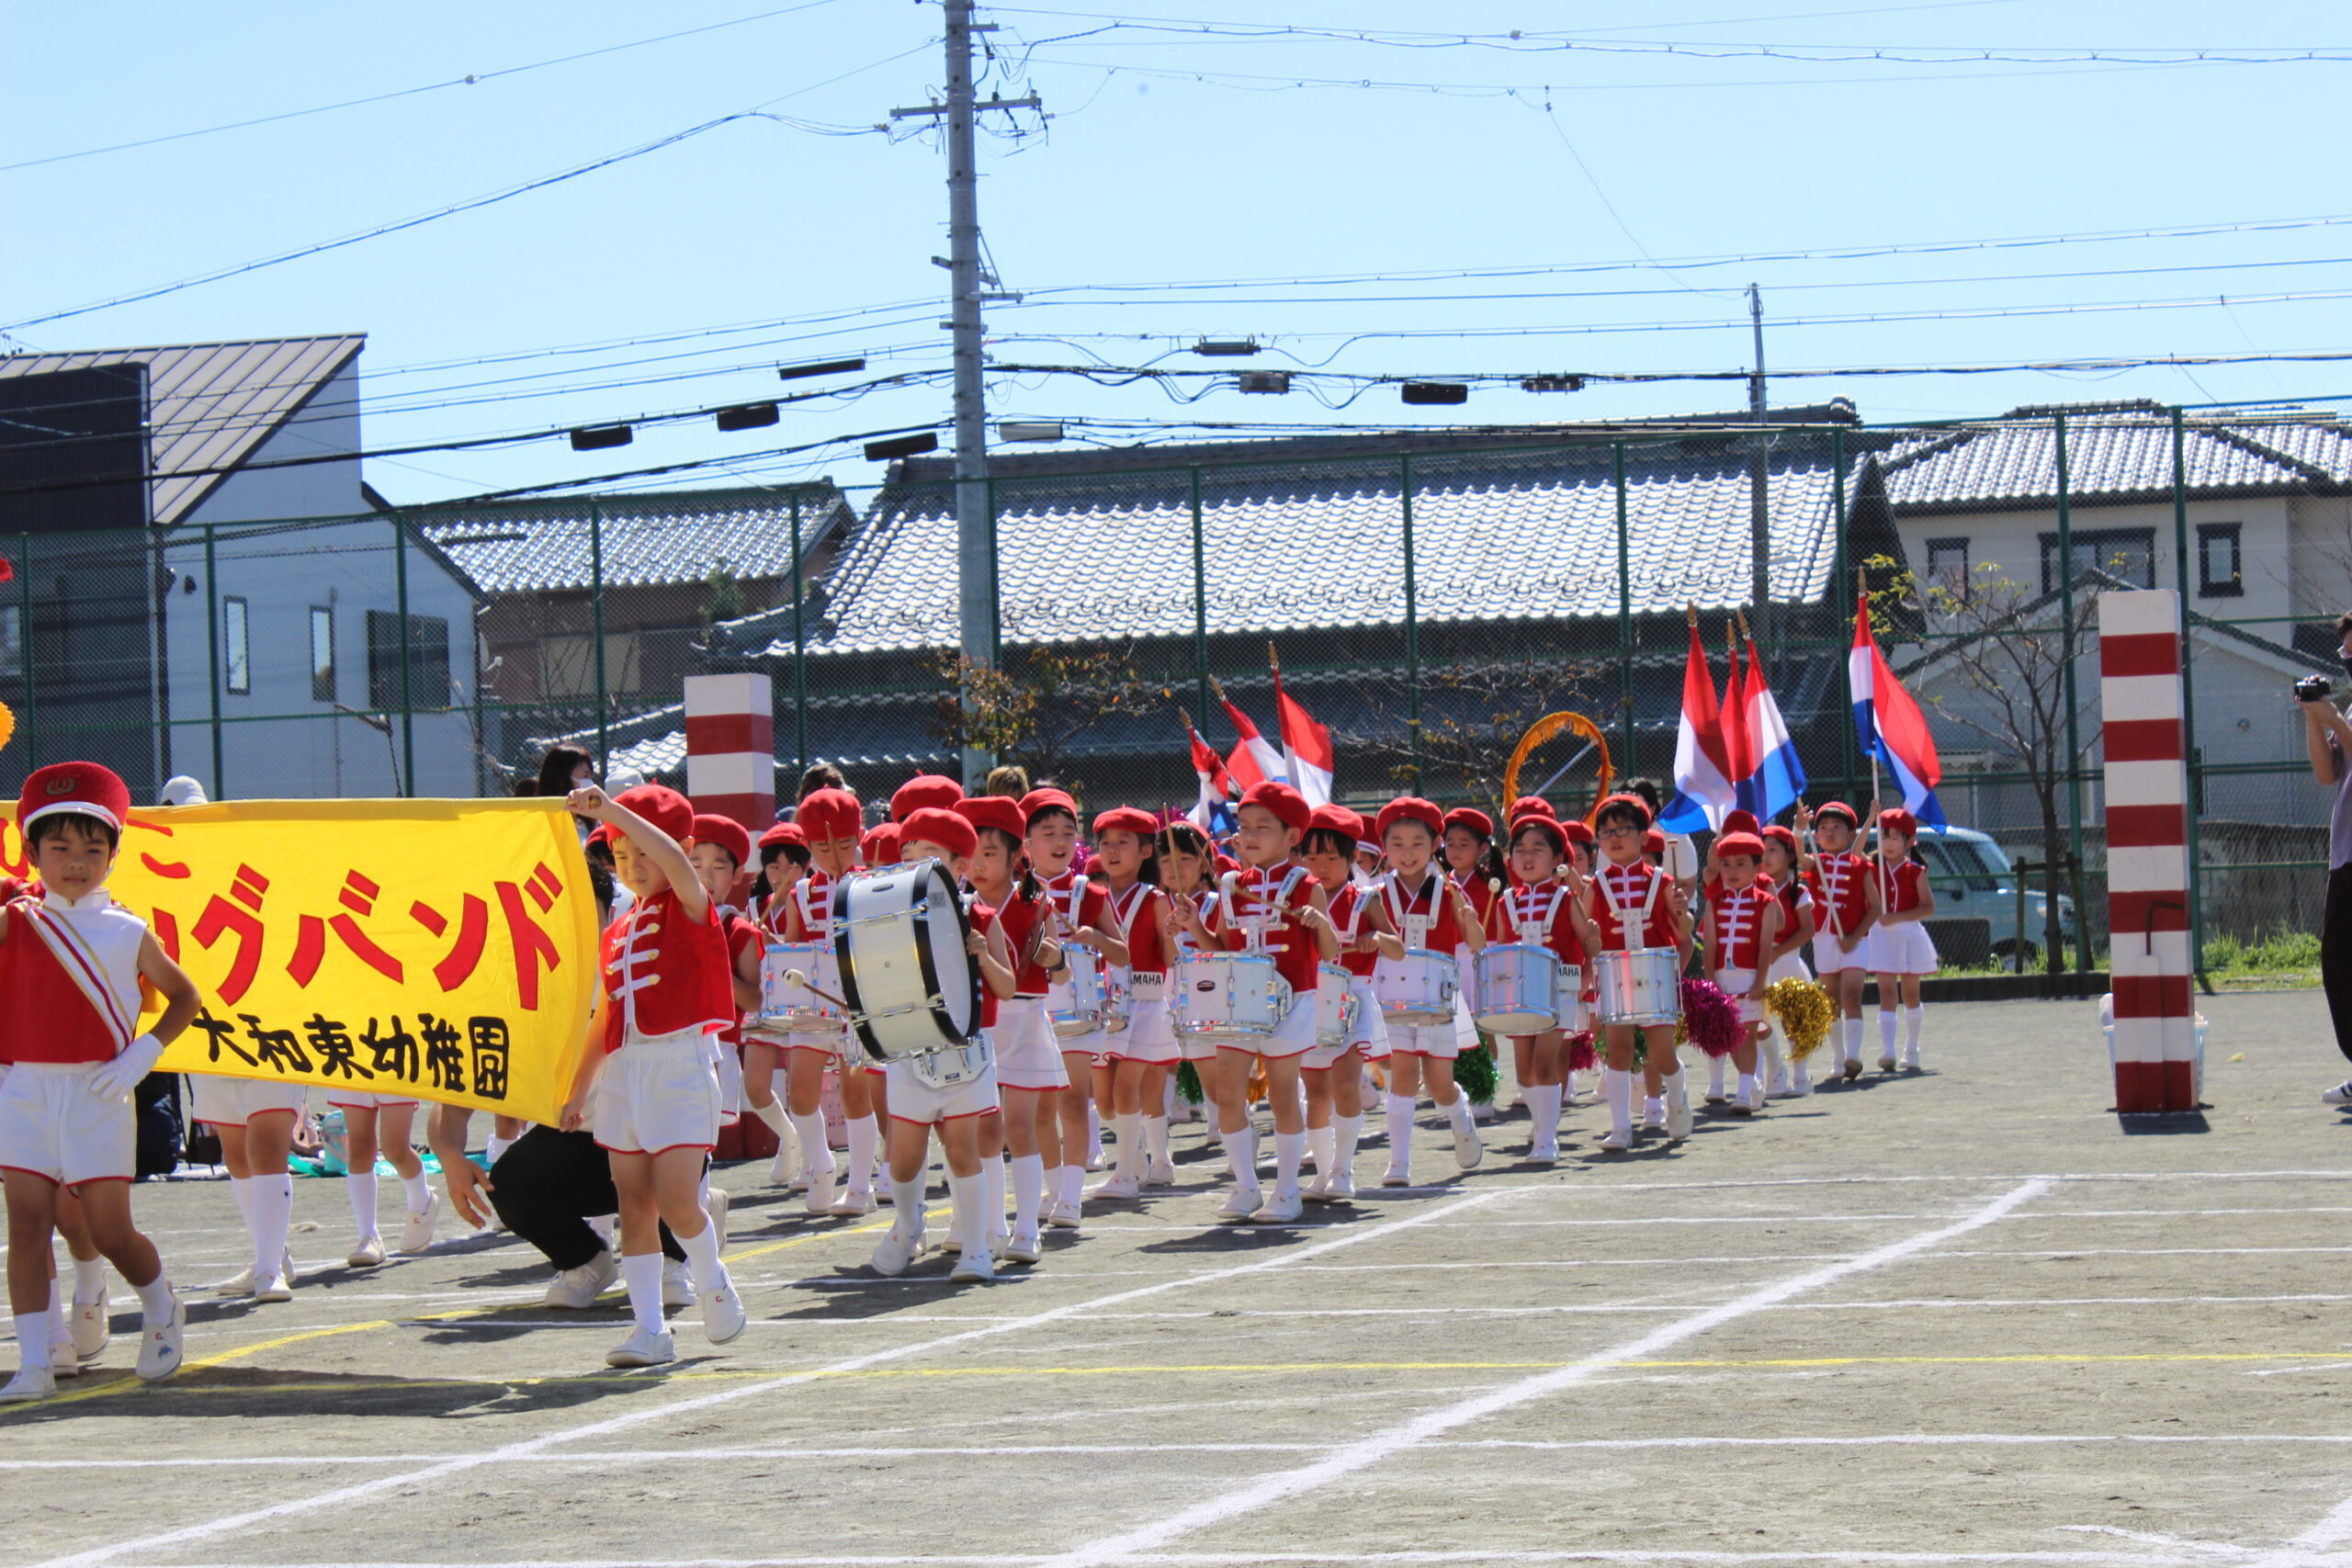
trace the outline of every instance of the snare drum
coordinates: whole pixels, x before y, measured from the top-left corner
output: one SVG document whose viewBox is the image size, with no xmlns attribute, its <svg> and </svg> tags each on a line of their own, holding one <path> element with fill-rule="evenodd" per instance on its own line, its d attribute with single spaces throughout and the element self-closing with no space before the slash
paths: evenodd
<svg viewBox="0 0 2352 1568">
<path fill-rule="evenodd" d="M 1605 952 L 1592 961 L 1599 978 L 1599 1016 L 1607 1024 L 1657 1025 L 1675 1023 L 1681 1016 L 1680 983 L 1682 964 L 1679 951 L 1671 947 Z"/>
<path fill-rule="evenodd" d="M 1528 942 L 1489 946 L 1476 954 L 1474 968 L 1476 1001 L 1474 1016 L 1478 1028 L 1495 1035 L 1530 1036 L 1558 1027 L 1557 995 L 1561 965 L 1552 951 Z"/>
<path fill-rule="evenodd" d="M 1459 985 L 1458 966 L 1453 959 L 1425 950 L 1408 950 L 1401 960 L 1381 959 L 1375 967 L 1372 985 L 1385 1019 L 1396 1023 L 1428 1026 L 1450 1022 L 1454 1015 Z"/>
<path fill-rule="evenodd" d="M 1122 1032 L 1128 1027 L 1132 1010 L 1130 971 L 1125 966 L 1113 966 L 1104 970 L 1102 998 L 1103 1015 L 1101 1026 L 1105 1032 Z"/>
<path fill-rule="evenodd" d="M 1054 984 L 1048 991 L 1047 1009 L 1055 1035 L 1063 1038 L 1073 1038 L 1095 1032 L 1104 1026 L 1104 989 L 1100 957 L 1092 949 L 1074 943 L 1062 947 L 1069 979 Z"/>
<path fill-rule="evenodd" d="M 1270 1038 L 1277 1032 L 1292 1006 L 1292 990 L 1270 957 L 1259 953 L 1187 953 L 1175 967 L 1177 1035 L 1241 1043 Z"/>
<path fill-rule="evenodd" d="M 1558 966 L 1555 991 L 1556 1028 L 1572 1033 L 1589 1030 L 1592 1026 L 1589 1009 L 1584 998 L 1585 972 L 1581 966 L 1563 964 Z"/>
<path fill-rule="evenodd" d="M 762 1006 L 756 1019 L 746 1023 L 744 1032 L 748 1036 L 774 1039 L 795 1033 L 816 1032 L 839 1026 L 844 1017 L 841 1009 L 818 998 L 809 987 L 808 980 L 820 972 L 820 961 L 831 953 L 825 944 L 770 942 L 764 946 L 761 968 Z M 796 984 L 786 978 L 788 973 L 797 971 L 802 982 Z"/>
<path fill-rule="evenodd" d="M 953 882 L 940 862 L 928 858 L 915 863 L 865 870 L 851 875 L 835 888 L 836 947 L 849 1021 L 867 1056 L 884 1062 L 963 1045 L 978 1032 L 980 1018 L 979 969 L 966 947 L 968 926 Z"/>
<path fill-rule="evenodd" d="M 1318 964 L 1319 981 L 1317 992 L 1317 1044 L 1320 1047 L 1346 1047 L 1354 1036 L 1359 1005 L 1350 987 L 1351 975 L 1342 965 L 1326 963 Z"/>
<path fill-rule="evenodd" d="M 978 1036 L 960 1044 L 945 1046 L 906 1057 L 907 1068 L 922 1083 L 934 1089 L 949 1089 L 976 1079 L 988 1071 L 991 1061 L 989 1044 L 984 1036 Z"/>
</svg>

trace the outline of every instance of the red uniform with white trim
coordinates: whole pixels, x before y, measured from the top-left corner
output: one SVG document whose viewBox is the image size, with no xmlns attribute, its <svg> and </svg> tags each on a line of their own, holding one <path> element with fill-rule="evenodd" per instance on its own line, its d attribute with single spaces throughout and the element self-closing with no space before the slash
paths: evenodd
<svg viewBox="0 0 2352 1568">
<path fill-rule="evenodd" d="M 1678 946 L 1678 935 L 1668 894 L 1672 883 L 1662 869 L 1644 860 L 1623 865 L 1606 862 L 1596 869 L 1588 898 L 1588 914 L 1599 929 L 1603 952 Z"/>
<path fill-rule="evenodd" d="M 1923 975 L 1934 972 L 1940 963 L 1931 938 L 1923 922 L 1914 920 L 1890 924 L 1882 919 L 1868 934 L 1859 952 L 1865 954 L 1869 968 L 1875 973 L 1896 975 Z M 1928 875 L 1927 866 L 1915 860 L 1883 868 L 1872 863 L 1873 874 L 1879 877 L 1883 908 L 1890 913 L 1917 909 L 1923 904 L 1922 892 Z"/>
<path fill-rule="evenodd" d="M 1002 929 L 1009 961 L 1015 966 L 1015 997 L 1006 1000 L 990 999 L 984 1007 L 994 1055 L 997 1081 L 1001 1088 L 1040 1092 L 1069 1087 L 1067 1071 L 1046 1012 L 1047 976 L 1034 954 L 1023 964 L 1023 953 L 1031 951 L 1032 934 L 1051 907 L 1050 895 L 1042 889 L 1024 898 L 1017 884 L 1003 904 L 989 910 L 991 921 Z"/>
<path fill-rule="evenodd" d="M 1171 1024 L 1182 1022 L 1182 990 L 1175 984 L 1178 972 L 1177 966 L 1185 956 L 1204 950 L 1186 930 L 1180 927 L 1177 931 L 1177 948 L 1170 964 L 1171 992 L 1170 1006 Z M 1178 1048 L 1182 1060 L 1196 1062 L 1214 1062 L 1217 1048 L 1212 1037 L 1178 1032 Z M 1216 911 L 1222 900 L 1214 889 L 1204 889 L 1187 896 L 1204 925 L 1214 931 L 1216 925 Z"/>
<path fill-rule="evenodd" d="M 1072 868 L 1046 883 L 1057 919 L 1057 931 L 1067 936 L 1093 930 L 1108 919 L 1108 897 L 1100 878 L 1087 876 Z M 1098 1055 L 1108 1051 L 1107 1032 L 1099 1026 L 1082 1034 L 1058 1038 L 1060 1050 L 1067 1054 Z M 1065 983 L 1050 985 L 1046 998 L 1046 1012 L 1067 1011 L 1076 1004 L 1070 987 Z M 1108 964 L 1090 937 L 1079 944 L 1085 953 L 1074 961 L 1092 964 L 1100 978 Z"/>
<path fill-rule="evenodd" d="M 1406 893 L 1399 875 L 1392 871 L 1374 881 L 1374 893 L 1408 953 L 1402 963 L 1383 958 L 1374 966 L 1374 987 L 1425 961 L 1411 956 L 1419 952 L 1453 961 L 1457 966 L 1456 1004 L 1463 1002 L 1464 936 L 1458 923 L 1455 900 L 1446 892 L 1453 884 L 1443 874 L 1429 874 L 1416 889 Z M 1413 1024 L 1392 1019 L 1385 1021 L 1391 1053 L 1451 1060 L 1476 1043 L 1476 1034 L 1459 1004 L 1455 1020 L 1441 1023 Z"/>
<path fill-rule="evenodd" d="M 137 1037 L 140 1006 L 139 955 L 148 927 L 101 887 L 76 900 L 43 892 L 10 903 L 6 938 L 0 941 L 0 1063 L 7 1071 L 0 1085 L 0 1168 L 26 1171 L 67 1187 L 92 1180 L 131 1179 L 135 1164 L 136 1120 L 128 1103 L 101 1100 L 86 1088 L 93 1069 L 113 1059 Z"/>
<path fill-rule="evenodd" d="M 811 987 L 837 997 L 842 995 L 838 957 L 833 945 L 833 918 L 839 880 L 824 868 L 812 865 L 782 899 L 772 902 L 768 924 L 779 941 L 791 944 L 812 945 L 818 950 L 805 955 L 806 962 L 797 965 L 808 975 Z M 785 1050 L 800 1050 L 834 1057 L 846 1056 L 848 1025 L 844 1022 L 811 1031 L 796 1031 L 784 1036 Z"/>
<path fill-rule="evenodd" d="M 1816 854 L 1815 873 L 1819 893 L 1816 912 L 1819 927 L 1814 945 L 1815 969 L 1825 975 L 1867 966 L 1864 943 L 1858 941 L 1850 953 L 1842 948 L 1838 939 L 1860 931 L 1869 914 L 1867 887 L 1871 870 L 1870 858 L 1851 852 Z"/>
<path fill-rule="evenodd" d="M 1319 948 L 1314 934 L 1300 921 L 1301 913 L 1312 907 L 1315 880 L 1301 865 L 1280 864 L 1271 868 L 1250 866 L 1221 880 L 1227 896 L 1221 900 L 1211 928 L 1228 951 L 1260 953 L 1272 958 L 1277 974 L 1292 987 L 1292 1005 L 1273 1035 L 1264 1038 L 1254 1054 L 1275 1059 L 1306 1055 L 1316 1043 L 1316 993 L 1320 982 Z"/>
<path fill-rule="evenodd" d="M 606 997 L 605 1048 L 609 1055 L 595 1092 L 595 1135 L 600 1145 L 616 1152 L 656 1154 L 673 1148 L 715 1147 L 720 1117 L 720 1089 L 714 1054 L 716 1038 L 734 1019 L 727 936 L 716 906 L 707 906 L 699 920 L 685 916 L 674 888 L 639 900 L 605 931 L 602 944 Z"/>
<path fill-rule="evenodd" d="M 1163 939 L 1162 921 L 1166 896 L 1157 887 L 1138 881 L 1122 894 L 1106 894 L 1106 906 L 1112 925 L 1129 947 L 1129 962 L 1124 972 L 1128 1001 L 1126 1028 L 1110 1034 L 1109 1053 L 1113 1057 L 1168 1066 L 1181 1059 L 1170 1016 L 1170 960 Z"/>
<path fill-rule="evenodd" d="M 1751 1022 L 1761 1021 L 1762 1002 L 1747 995 L 1760 963 L 1763 923 L 1781 904 L 1775 893 L 1761 879 L 1740 890 L 1719 886 L 1709 904 L 1720 952 L 1708 954 L 1713 980 L 1719 987 L 1740 1003 L 1743 1020 Z"/>
</svg>

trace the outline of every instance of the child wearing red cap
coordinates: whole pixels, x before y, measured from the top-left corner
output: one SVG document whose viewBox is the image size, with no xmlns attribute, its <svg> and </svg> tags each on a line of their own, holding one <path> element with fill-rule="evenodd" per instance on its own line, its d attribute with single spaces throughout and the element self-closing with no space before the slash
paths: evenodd
<svg viewBox="0 0 2352 1568">
<path fill-rule="evenodd" d="M 1165 825 L 1156 841 L 1156 859 L 1166 904 L 1166 935 L 1173 986 L 1177 964 L 1202 947 L 1192 936 L 1193 926 L 1180 918 L 1179 911 L 1187 908 L 1204 923 L 1211 917 L 1217 901 L 1215 847 L 1206 833 L 1192 822 L 1180 819 Z M 1193 1064 L 1204 1093 L 1212 1087 L 1216 1054 L 1215 1040 L 1202 1034 L 1179 1031 L 1177 1043 L 1181 1060 Z M 1173 1074 L 1164 1096 L 1171 1124 L 1206 1115 L 1177 1098 Z M 1177 1021 L 1181 1011 L 1170 998 L 1171 1022 Z"/>
<path fill-rule="evenodd" d="M 1385 1021 L 1370 983 L 1374 966 L 1381 956 L 1401 957 L 1404 950 L 1369 882 L 1357 878 L 1351 848 L 1363 829 L 1360 815 L 1340 807 L 1317 807 L 1301 850 L 1306 863 L 1323 889 L 1340 945 L 1339 964 L 1348 972 L 1348 993 L 1353 1001 L 1352 1026 L 1346 1040 L 1335 1044 L 1319 1043 L 1305 1057 L 1302 1075 L 1307 1099 L 1306 1129 L 1317 1176 L 1302 1192 L 1308 1201 L 1349 1201 L 1355 1195 L 1353 1164 L 1362 1131 L 1365 1064 L 1389 1058 Z"/>
<path fill-rule="evenodd" d="M 1810 981 L 1813 976 L 1801 953 L 1814 937 L 1817 901 L 1811 874 L 1803 869 L 1801 846 L 1794 831 L 1789 827 L 1772 823 L 1762 829 L 1764 854 L 1762 881 L 1770 886 L 1781 908 L 1780 934 L 1768 954 L 1767 986 L 1786 978 Z M 1781 1030 L 1768 1008 L 1763 1047 L 1770 1079 L 1766 1089 L 1768 1098 L 1805 1098 L 1813 1089 L 1805 1061 L 1786 1057 L 1781 1048 Z"/>
<path fill-rule="evenodd" d="M 740 1337 L 748 1318 L 720 1257 L 718 1233 L 703 1205 L 702 1180 L 719 1127 L 719 1086 L 711 1040 L 734 1021 L 735 1006 L 726 935 L 719 915 L 688 858 L 695 815 L 686 798 L 662 785 L 639 785 L 614 799 L 593 784 L 572 792 L 566 809 L 611 826 L 616 870 L 639 897 L 604 936 L 605 1054 L 593 1057 L 562 1116 L 567 1129 L 581 1126 L 592 1093 L 595 1138 L 606 1149 L 620 1202 L 623 1276 L 634 1318 L 633 1333 L 605 1358 L 609 1366 L 649 1366 L 676 1359 L 663 1316 L 663 1269 L 656 1221 L 666 1223 L 686 1255 L 699 1291 L 706 1335 L 714 1345 Z"/>
<path fill-rule="evenodd" d="M 1839 1006 L 1835 1025 L 1833 1067 L 1850 1081 L 1862 1072 L 1861 997 L 1868 966 L 1866 941 L 1881 912 L 1879 890 L 1869 858 L 1854 852 L 1861 820 L 1850 806 L 1836 800 L 1810 811 L 1800 803 L 1796 820 L 1800 831 L 1810 826 L 1815 848 L 1812 867 L 1821 890 L 1819 931 L 1813 944 L 1814 966 Z"/>
<path fill-rule="evenodd" d="M 132 1223 L 130 1200 L 137 1135 L 130 1095 L 199 1010 L 199 992 L 138 917 L 116 904 L 106 886 L 129 818 L 129 791 L 119 777 L 96 763 L 72 761 L 34 770 L 24 784 L 16 820 L 41 886 L 0 908 L 0 1172 L 8 1223 L 7 1283 L 21 1368 L 0 1393 L 0 1404 L 36 1400 L 55 1392 L 51 1346 L 62 1325 L 50 1241 L 63 1193 L 73 1196 L 89 1238 L 139 1295 L 143 1316 L 137 1375 L 154 1382 L 179 1371 L 186 1316 L 153 1245 Z M 138 1032 L 142 1000 L 152 991 L 164 1005 L 153 1032 Z M 65 1360 L 79 1371 L 69 1338 Z"/>
<path fill-rule="evenodd" d="M 1574 906 L 1584 894 L 1584 881 L 1568 863 L 1569 843 L 1561 825 L 1547 813 L 1528 812 L 1512 820 L 1508 864 L 1511 878 L 1509 889 L 1498 897 L 1485 934 L 1494 942 L 1520 943 L 1544 948 L 1562 964 L 1584 969 L 1587 955 L 1574 920 Z M 1514 1056 L 1514 1074 L 1531 1114 L 1529 1161 L 1540 1166 L 1558 1163 L 1558 1123 L 1565 1090 L 1566 1030 L 1563 1027 L 1510 1038 Z"/>
<path fill-rule="evenodd" d="M 1376 826 L 1390 869 L 1374 886 L 1391 928 L 1398 933 L 1408 953 L 1427 952 L 1457 964 L 1484 947 L 1484 931 L 1464 887 L 1434 870 L 1431 863 L 1446 832 L 1445 820 L 1433 803 L 1416 797 L 1398 797 L 1382 809 Z M 1473 1169 L 1484 1157 L 1468 1100 L 1455 1086 L 1453 1065 L 1463 1048 L 1455 1020 L 1435 1024 L 1417 1024 L 1388 1019 L 1390 1056 L 1385 1110 L 1390 1157 L 1383 1186 L 1410 1186 L 1410 1146 L 1414 1111 L 1423 1088 L 1451 1124 L 1457 1166 Z M 1402 969 L 1405 958 L 1380 958 L 1373 974 L 1375 992 Z"/>
<path fill-rule="evenodd" d="M 1895 1050 L 1896 1005 L 1899 995 L 1904 1034 L 1901 1066 L 1917 1070 L 1924 1011 L 1920 998 L 1921 980 L 1938 967 L 1939 958 L 1931 937 L 1922 922 L 1934 915 L 1935 904 L 1925 864 L 1915 856 L 1918 822 L 1909 810 L 1894 808 L 1878 812 L 1879 852 L 1873 865 L 1873 886 L 1881 913 L 1868 938 L 1866 964 L 1879 978 L 1880 1069 L 1892 1072 L 1898 1066 Z"/>
<path fill-rule="evenodd" d="M 862 1216 L 876 1207 L 872 1174 L 880 1142 L 876 1096 L 882 1075 L 865 1071 L 861 1054 L 851 1050 L 844 1023 L 791 1033 L 784 1039 L 786 1111 L 799 1138 L 808 1213 Z M 799 805 L 796 819 L 807 836 L 812 866 L 786 900 L 783 934 L 786 942 L 818 945 L 809 973 L 811 988 L 837 998 L 842 994 L 834 942 L 837 887 L 855 865 L 863 812 L 856 797 L 842 788 L 823 788 L 811 793 Z M 839 1166 L 830 1144 L 820 1102 L 826 1068 L 836 1068 L 847 1134 L 848 1182 L 836 1199 Z"/>
<path fill-rule="evenodd" d="M 975 828 L 975 846 L 966 876 L 976 896 L 968 914 L 1003 959 L 1011 976 L 1009 990 L 991 986 L 983 995 L 983 1015 L 998 1084 L 1005 1172 L 1013 1195 L 1011 1231 L 998 1256 L 1010 1262 L 1035 1264 L 1041 1256 L 1039 1234 L 1046 1191 L 1044 1145 L 1054 1137 L 1050 1100 L 1067 1082 L 1063 1061 L 1046 1013 L 1047 970 L 1062 964 L 1050 897 L 1026 863 L 1022 848 L 1027 829 L 1017 801 L 998 795 L 965 799 L 956 808 Z M 998 1223 L 1003 1207 L 1001 1193 L 989 1200 L 991 1226 Z"/>
<path fill-rule="evenodd" d="M 1109 1034 L 1112 1118 L 1118 1148 L 1116 1170 L 1095 1192 L 1108 1199 L 1134 1199 L 1145 1185 L 1172 1184 L 1173 1174 L 1164 1108 L 1168 1081 L 1180 1059 L 1170 1009 L 1167 901 L 1158 886 L 1150 853 L 1158 824 L 1149 813 L 1125 806 L 1100 814 L 1093 822 L 1110 921 L 1126 950 L 1126 964 L 1118 975 L 1126 990 L 1128 1012 L 1125 1027 Z"/>
<path fill-rule="evenodd" d="M 1055 932 L 1066 955 L 1074 949 L 1086 953 L 1099 978 L 1105 967 L 1126 963 L 1126 948 L 1113 925 L 1102 886 L 1074 866 L 1080 835 L 1075 800 L 1063 790 L 1043 787 L 1031 791 L 1020 803 L 1025 829 L 1024 852 L 1054 901 Z M 1067 1083 L 1057 1097 L 1059 1164 L 1046 1170 L 1046 1223 L 1057 1228 L 1078 1228 L 1087 1169 L 1099 1162 L 1092 1093 L 1094 1061 L 1108 1046 L 1107 1033 L 1098 1026 L 1083 1033 L 1058 1037 Z M 1069 1011 L 1075 1003 L 1067 969 L 1050 975 L 1046 1008 L 1048 1014 Z"/>
<path fill-rule="evenodd" d="M 746 1108 L 775 1134 L 778 1145 L 768 1176 L 773 1184 L 788 1188 L 799 1167 L 799 1137 L 775 1087 L 775 1073 L 786 1051 L 780 1035 L 746 1032 L 742 1055 L 743 1097 Z M 782 941 L 791 892 L 809 867 L 806 834 L 796 821 L 771 826 L 758 840 L 759 872 L 751 904 L 763 941 Z"/>
<path fill-rule="evenodd" d="M 1316 1043 L 1316 998 L 1321 962 L 1338 957 L 1338 942 L 1322 889 L 1293 859 L 1310 821 L 1312 813 L 1303 795 L 1286 784 L 1266 781 L 1250 787 L 1238 807 L 1236 840 L 1245 866 L 1222 879 L 1222 897 L 1212 924 L 1178 911 L 1203 944 L 1272 956 L 1276 973 L 1290 987 L 1290 1008 L 1273 1033 L 1250 1044 L 1220 1043 L 1215 1082 L 1220 1136 L 1232 1164 L 1236 1187 L 1219 1213 L 1226 1220 L 1292 1223 L 1304 1213 L 1300 1177 L 1306 1145 L 1299 1067 Z M 1271 1202 L 1261 1190 L 1247 1091 L 1253 1056 L 1263 1060 L 1275 1132 L 1278 1179 Z"/>
<path fill-rule="evenodd" d="M 1766 1027 L 1763 990 L 1770 982 L 1770 959 L 1781 936 L 1782 908 L 1771 888 L 1760 880 L 1765 843 L 1758 834 L 1742 830 L 1721 834 L 1711 850 L 1720 878 L 1708 898 L 1703 921 L 1704 945 L 1713 983 L 1739 1005 L 1746 1030 L 1732 1059 L 1739 1077 L 1732 1106 L 1736 1114 L 1751 1115 L 1764 1107 L 1765 1092 L 1758 1075 L 1758 1041 Z"/>
<path fill-rule="evenodd" d="M 1589 953 L 1670 947 L 1686 955 L 1692 930 L 1683 892 L 1675 879 L 1645 858 L 1646 840 L 1653 831 L 1649 808 L 1639 797 L 1620 795 L 1604 799 L 1596 814 L 1596 835 L 1603 860 L 1596 866 L 1588 896 L 1572 905 L 1578 933 Z M 1687 1138 L 1693 1125 L 1672 1023 L 1638 1026 L 1646 1049 L 1645 1127 L 1662 1127 L 1673 1143 Z M 1632 1079 L 1636 1028 L 1633 1023 L 1604 1022 L 1603 1095 L 1611 1113 L 1611 1130 L 1600 1143 L 1603 1150 L 1621 1151 L 1633 1146 Z"/>
</svg>

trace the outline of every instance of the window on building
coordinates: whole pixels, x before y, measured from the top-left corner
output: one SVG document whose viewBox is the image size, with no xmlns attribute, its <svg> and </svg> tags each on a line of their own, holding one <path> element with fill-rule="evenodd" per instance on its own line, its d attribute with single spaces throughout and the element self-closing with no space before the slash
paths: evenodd
<svg viewBox="0 0 2352 1568">
<path fill-rule="evenodd" d="M 2056 591 L 2064 578 L 2078 578 L 2086 571 L 2098 570 L 2133 587 L 2149 590 L 2154 587 L 2154 530 L 2151 528 L 2115 528 L 2071 530 L 2072 569 L 2061 572 L 2059 535 L 2053 531 L 2040 534 L 2042 592 Z"/>
<path fill-rule="evenodd" d="M 1928 538 L 1926 542 L 1927 587 L 1939 590 L 1956 599 L 1966 599 L 1971 564 L 1969 558 L 1969 540 L 1964 537 Z"/>
<path fill-rule="evenodd" d="M 333 703 L 337 700 L 337 689 L 334 631 L 334 609 L 329 606 L 312 606 L 310 611 L 311 686 L 313 702 Z"/>
<path fill-rule="evenodd" d="M 223 633 L 223 665 L 226 691 L 232 694 L 249 694 L 251 688 L 248 611 L 247 600 L 241 596 L 225 596 L 222 600 Z"/>
<path fill-rule="evenodd" d="M 2241 556 L 2242 523 L 2235 522 L 2199 524 L 2197 534 L 2199 597 L 2232 597 L 2244 595 Z"/>
<path fill-rule="evenodd" d="M 367 611 L 369 706 L 376 710 L 397 710 L 405 705 L 421 709 L 447 707 L 451 694 L 448 621 L 442 616 L 409 615 L 405 703 L 404 698 L 401 616 L 390 611 Z"/>
</svg>

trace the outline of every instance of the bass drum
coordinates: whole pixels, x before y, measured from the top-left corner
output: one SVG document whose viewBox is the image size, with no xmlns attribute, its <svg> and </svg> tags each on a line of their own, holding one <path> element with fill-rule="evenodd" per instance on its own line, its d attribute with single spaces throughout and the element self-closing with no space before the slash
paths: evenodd
<svg viewBox="0 0 2352 1568">
<path fill-rule="evenodd" d="M 855 873 L 836 888 L 836 951 L 852 1032 L 868 1057 L 882 1063 L 964 1044 L 978 1031 L 981 1013 L 978 967 L 966 945 L 969 928 L 953 881 L 940 862 L 926 860 Z"/>
</svg>

